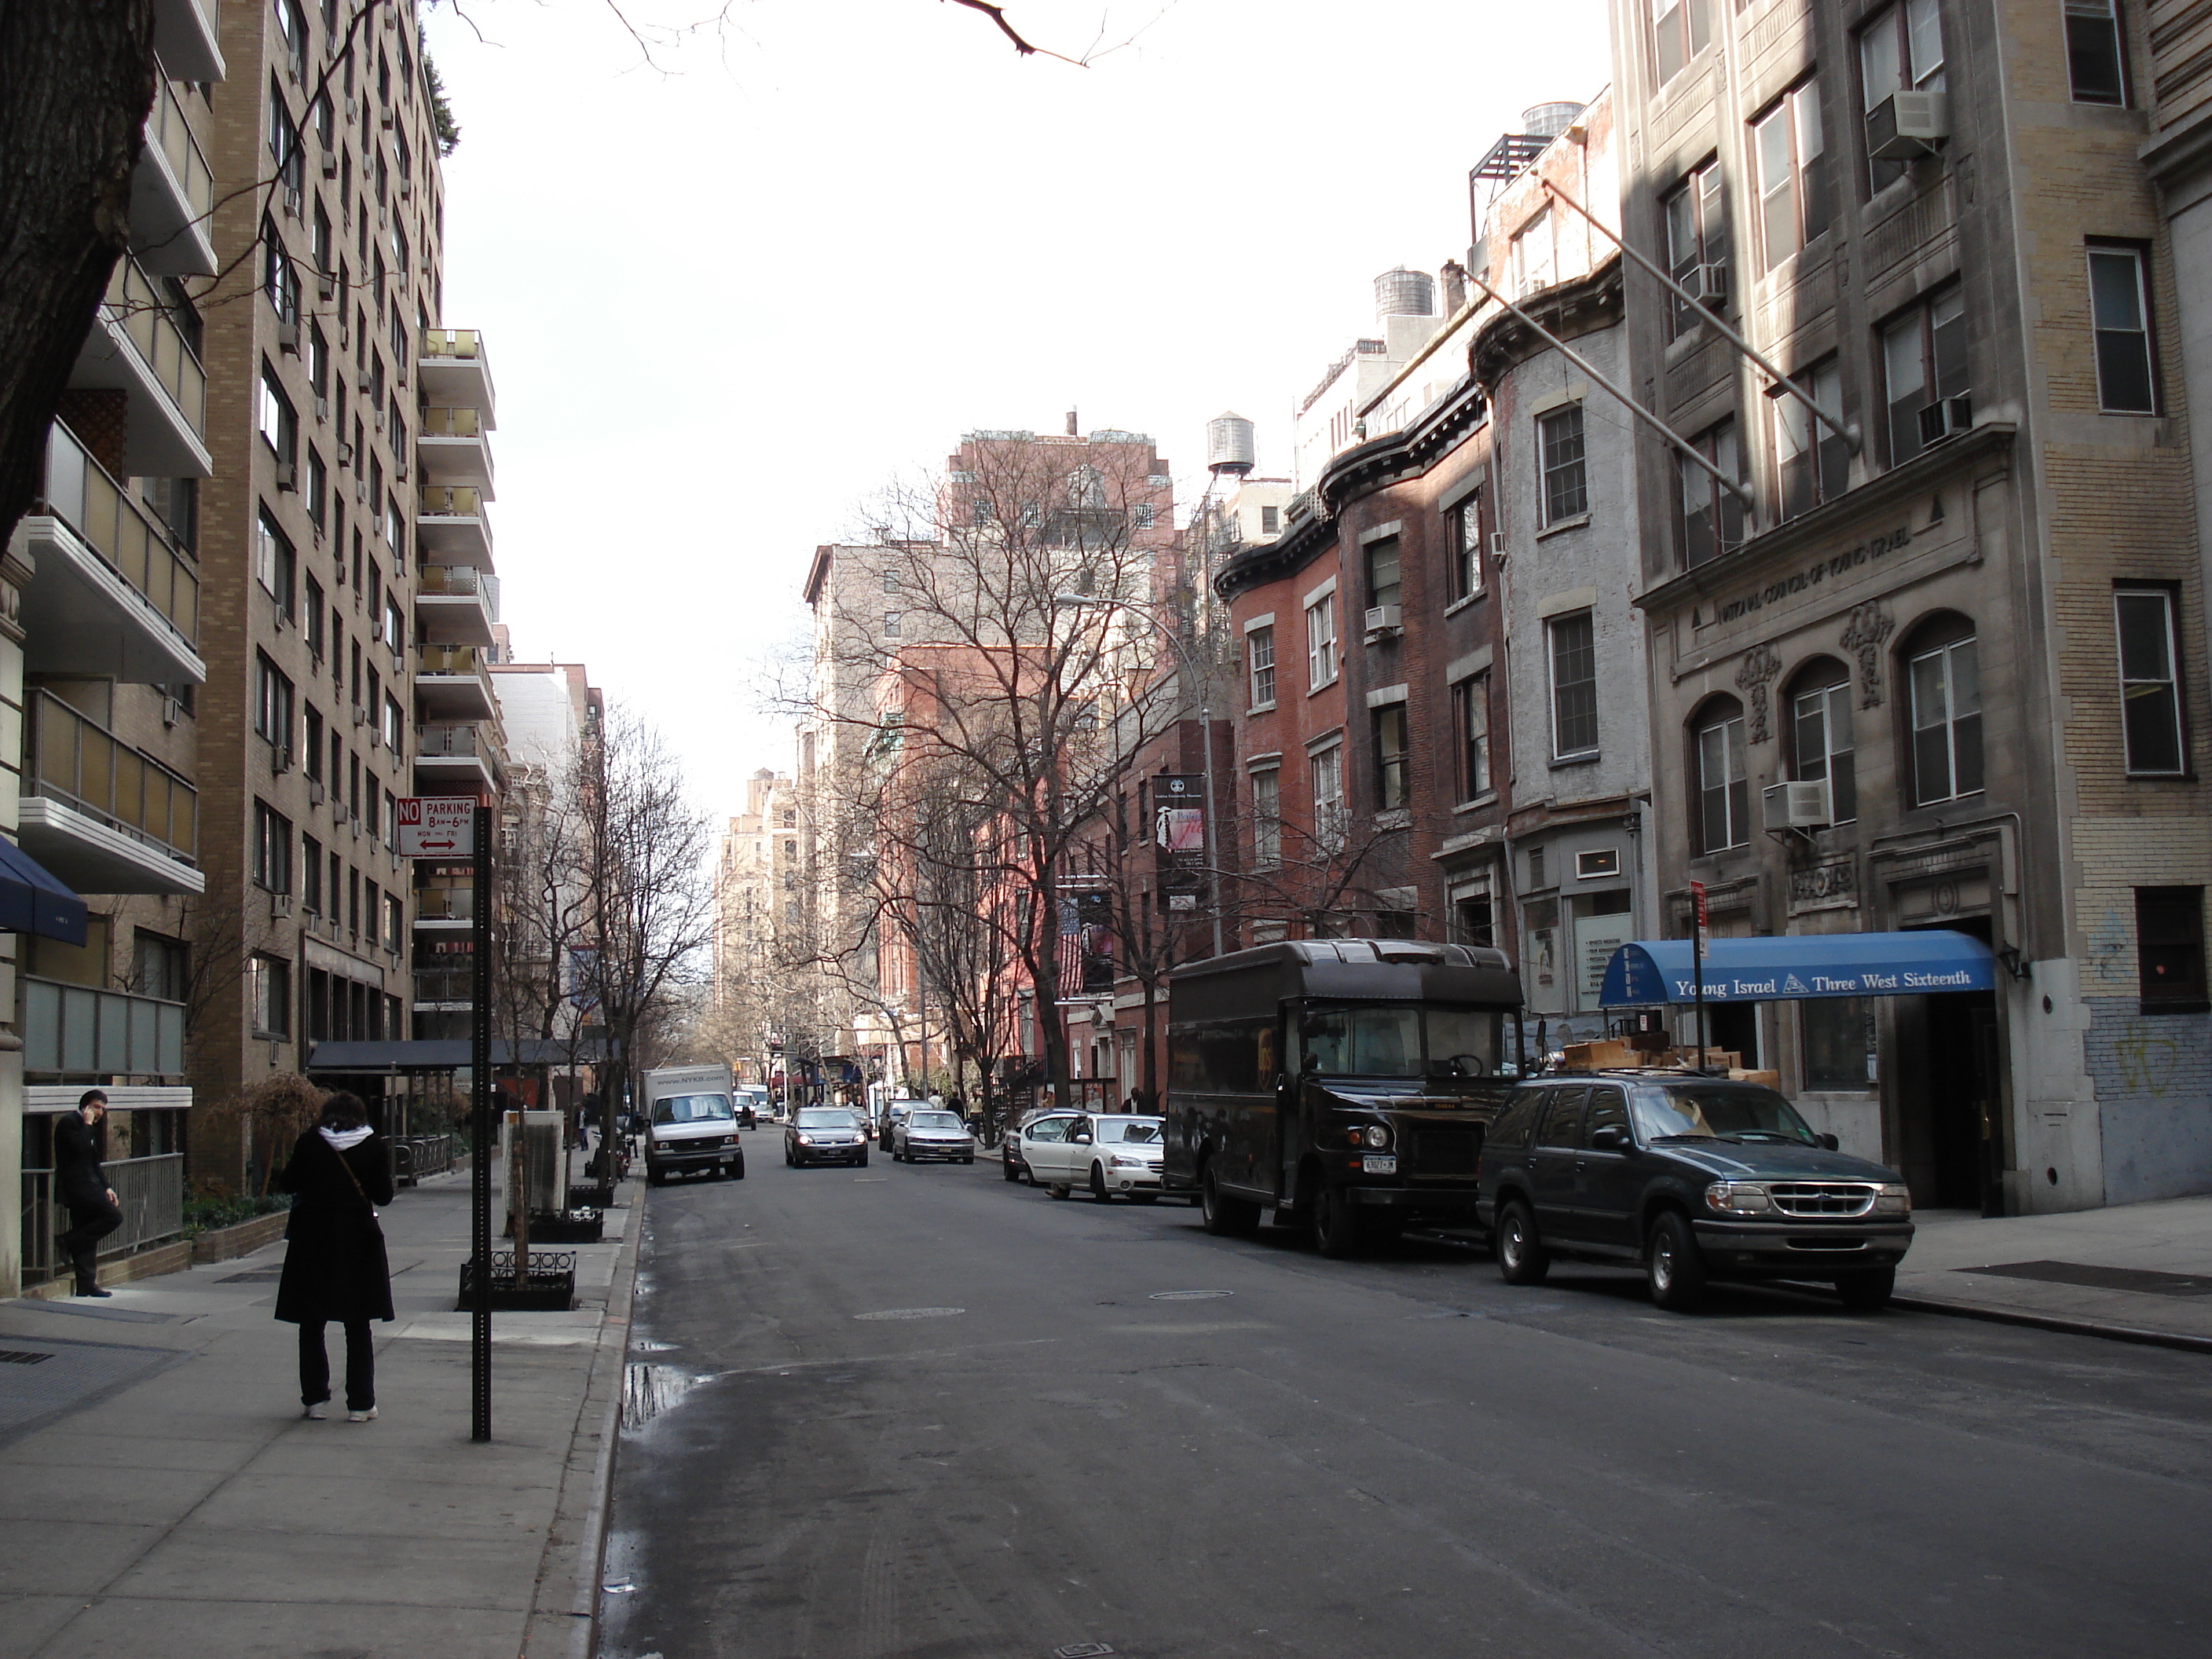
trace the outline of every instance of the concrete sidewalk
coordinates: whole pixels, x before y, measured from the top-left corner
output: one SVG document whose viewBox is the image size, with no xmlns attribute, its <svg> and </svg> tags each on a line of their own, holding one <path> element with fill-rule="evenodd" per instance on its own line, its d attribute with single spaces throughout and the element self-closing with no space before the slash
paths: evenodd
<svg viewBox="0 0 2212 1659">
<path fill-rule="evenodd" d="M 2194 1197 L 2049 1216 L 1985 1218 L 1955 1212 L 1923 1212 L 1916 1216 L 1917 1238 L 1897 1277 L 1897 1300 L 1908 1305 L 2212 1352 L 2212 1197 Z"/>
<path fill-rule="evenodd" d="M 627 1184 L 607 1218 L 610 1242 L 576 1249 L 580 1306 L 571 1313 L 495 1316 L 493 1443 L 471 1443 L 469 1317 L 453 1310 L 468 1231 L 467 1176 L 456 1174 L 404 1191 L 384 1213 L 398 1321 L 377 1329 L 380 1421 L 357 1425 L 299 1417 L 295 1328 L 272 1319 L 282 1242 L 246 1257 L 118 1286 L 112 1300 L 15 1301 L 0 1304 L 0 1659 L 160 1656 L 161 1659 L 438 1655 L 440 1659 L 589 1656 L 635 1273 L 638 1184 Z M 333 1371 L 343 1378 L 342 1333 L 331 1330 Z"/>
</svg>

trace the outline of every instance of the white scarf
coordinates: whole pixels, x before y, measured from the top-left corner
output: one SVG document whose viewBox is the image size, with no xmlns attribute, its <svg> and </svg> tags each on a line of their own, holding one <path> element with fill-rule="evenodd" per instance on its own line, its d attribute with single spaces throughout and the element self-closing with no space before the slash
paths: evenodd
<svg viewBox="0 0 2212 1659">
<path fill-rule="evenodd" d="M 327 1127 L 320 1127 L 318 1132 L 334 1150 L 343 1153 L 362 1143 L 371 1135 L 371 1127 L 365 1127 L 337 1132 Z"/>
</svg>

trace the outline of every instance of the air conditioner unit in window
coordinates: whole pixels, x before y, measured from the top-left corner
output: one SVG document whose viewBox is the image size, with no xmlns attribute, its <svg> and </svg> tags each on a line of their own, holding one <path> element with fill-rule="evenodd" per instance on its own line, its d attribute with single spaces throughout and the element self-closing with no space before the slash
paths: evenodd
<svg viewBox="0 0 2212 1659">
<path fill-rule="evenodd" d="M 324 783 L 319 779 L 310 779 L 308 782 L 308 793 L 311 804 L 319 805 L 324 803 L 326 794 Z"/>
<path fill-rule="evenodd" d="M 326 149 L 321 153 L 321 169 L 323 176 L 327 179 L 336 178 L 337 174 L 337 156 L 336 151 Z"/>
<path fill-rule="evenodd" d="M 1931 403 L 1919 411 L 1917 418 L 1920 440 L 1923 447 L 1930 446 L 1966 432 L 1972 425 L 1971 398 L 1961 394 Z"/>
<path fill-rule="evenodd" d="M 334 274 L 325 271 L 319 271 L 317 277 L 319 300 L 326 302 L 333 301 L 336 294 L 336 285 Z"/>
<path fill-rule="evenodd" d="M 357 477 L 356 480 L 356 495 L 357 502 L 365 503 L 368 500 L 368 483 L 366 478 Z"/>
<path fill-rule="evenodd" d="M 380 112 L 380 125 L 386 130 L 391 130 L 394 125 L 394 111 L 387 106 Z"/>
<path fill-rule="evenodd" d="M 296 320 L 279 320 L 276 329 L 276 338 L 280 349 L 288 354 L 297 355 L 300 348 L 300 328 Z"/>
<path fill-rule="evenodd" d="M 1829 782 L 1824 781 L 1786 781 L 1766 787 L 1762 793 L 1764 827 L 1770 831 L 1800 830 L 1827 826 L 1832 821 Z"/>
<path fill-rule="evenodd" d="M 1729 267 L 1724 260 L 1699 264 L 1689 274 L 1689 281 L 1685 284 L 1701 304 L 1717 305 L 1726 302 L 1729 293 Z"/>
<path fill-rule="evenodd" d="M 270 913 L 273 919 L 290 916 L 293 909 L 293 900 L 289 894 L 271 894 L 270 898 Z"/>
<path fill-rule="evenodd" d="M 1940 91 L 1899 91 L 1869 112 L 1866 120 L 1869 151 L 1875 159 L 1886 161 L 1909 161 L 1931 153 L 1949 137 L 1947 94 Z"/>
<path fill-rule="evenodd" d="M 351 710 L 353 724 L 357 726 L 366 725 L 368 720 L 367 709 L 358 705 L 354 705 Z"/>
<path fill-rule="evenodd" d="M 1402 608 L 1395 605 L 1387 605 L 1368 608 L 1364 612 L 1364 630 L 1369 640 L 1391 636 L 1403 633 Z"/>
<path fill-rule="evenodd" d="M 293 764 L 292 749 L 285 745 L 273 746 L 271 758 L 272 774 L 280 775 L 289 772 Z"/>
<path fill-rule="evenodd" d="M 289 460 L 279 460 L 276 466 L 276 477 L 277 488 L 282 491 L 292 491 L 297 489 L 297 467 L 295 462 Z"/>
<path fill-rule="evenodd" d="M 337 464 L 343 466 L 350 466 L 354 460 L 354 447 L 350 441 L 341 440 L 337 446 Z"/>
<path fill-rule="evenodd" d="M 1506 557 L 1508 550 L 1506 533 L 1501 531 L 1492 531 L 1490 538 L 1490 554 L 1494 560 L 1502 560 Z"/>
<path fill-rule="evenodd" d="M 382 747 L 382 734 L 380 729 L 372 726 L 368 734 L 368 744 L 372 750 Z"/>
<path fill-rule="evenodd" d="M 183 707 L 181 699 L 172 696 L 164 697 L 161 719 L 165 727 L 174 727 L 182 717 Z"/>
</svg>

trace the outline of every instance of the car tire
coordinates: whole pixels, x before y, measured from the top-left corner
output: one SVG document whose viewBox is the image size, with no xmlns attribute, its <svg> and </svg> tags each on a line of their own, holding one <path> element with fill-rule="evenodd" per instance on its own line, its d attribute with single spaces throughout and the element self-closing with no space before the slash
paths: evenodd
<svg viewBox="0 0 2212 1659">
<path fill-rule="evenodd" d="M 1109 1204 L 1112 1199 L 1102 1167 L 1094 1164 L 1091 1171 L 1089 1185 L 1091 1195 L 1095 1201 L 1101 1204 Z"/>
<path fill-rule="evenodd" d="M 744 1158 L 741 1155 L 729 1165 L 730 1176 L 733 1180 L 741 1181 L 745 1178 L 745 1166 Z"/>
<path fill-rule="evenodd" d="M 647 1174 L 648 1185 L 656 1187 L 666 1185 L 667 1176 L 665 1171 L 648 1166 Z"/>
<path fill-rule="evenodd" d="M 961 1158 L 960 1161 L 964 1164 L 973 1165 L 975 1159 L 973 1154 Z"/>
<path fill-rule="evenodd" d="M 1706 1269 L 1690 1224 L 1679 1212 L 1663 1212 L 1653 1224 L 1647 1241 L 1646 1255 L 1647 1277 L 1654 1304 L 1672 1312 L 1692 1312 L 1704 1302 L 1707 1279 Z"/>
<path fill-rule="evenodd" d="M 1066 1200 L 1070 1195 L 1071 1187 L 1066 1184 L 1054 1183 L 1048 1186 L 1047 1189 L 1050 1196 L 1056 1200 Z"/>
<path fill-rule="evenodd" d="M 1321 1255 L 1329 1259 L 1346 1259 L 1357 1255 L 1366 1240 L 1358 1212 L 1343 1189 L 1332 1188 L 1325 1182 L 1316 1184 L 1314 1194 L 1313 1229 L 1315 1240 Z"/>
<path fill-rule="evenodd" d="M 1889 1302 L 1894 1289 L 1895 1271 L 1893 1267 L 1868 1270 L 1840 1276 L 1835 1280 L 1835 1287 L 1845 1307 L 1856 1311 L 1878 1310 Z"/>
<path fill-rule="evenodd" d="M 1510 1285 L 1527 1286 L 1542 1284 L 1549 1271 L 1550 1259 L 1540 1239 L 1532 1212 L 1523 1201 L 1511 1199 L 1499 1207 L 1495 1231 L 1495 1251 L 1502 1279 Z"/>
<path fill-rule="evenodd" d="M 856 1166 L 861 1168 L 867 1167 L 869 1160 L 867 1154 L 864 1153 L 856 1160 Z"/>
<path fill-rule="evenodd" d="M 1260 1205 L 1221 1193 L 1212 1169 L 1209 1166 L 1201 1178 L 1200 1202 L 1203 1231 L 1214 1237 L 1247 1237 L 1257 1229 L 1261 1211 Z"/>
<path fill-rule="evenodd" d="M 1021 1178 L 1021 1170 L 1017 1164 L 1011 1163 L 1004 1163 L 1004 1179 L 1009 1183 L 1018 1183 Z"/>
</svg>

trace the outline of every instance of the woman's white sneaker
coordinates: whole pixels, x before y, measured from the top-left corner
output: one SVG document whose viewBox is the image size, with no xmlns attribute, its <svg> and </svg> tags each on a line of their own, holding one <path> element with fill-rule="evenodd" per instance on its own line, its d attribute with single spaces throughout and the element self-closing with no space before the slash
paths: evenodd
<svg viewBox="0 0 2212 1659">
<path fill-rule="evenodd" d="M 374 1420 L 378 1415 L 377 1408 L 373 1407 L 364 1411 L 348 1411 L 347 1420 L 350 1423 L 362 1423 Z"/>
</svg>

